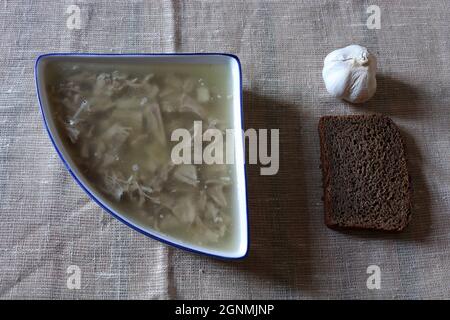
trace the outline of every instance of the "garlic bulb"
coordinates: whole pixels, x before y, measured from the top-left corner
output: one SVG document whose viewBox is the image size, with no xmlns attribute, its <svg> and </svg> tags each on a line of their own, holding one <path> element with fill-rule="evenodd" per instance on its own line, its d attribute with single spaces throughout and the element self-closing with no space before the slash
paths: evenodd
<svg viewBox="0 0 450 320">
<path fill-rule="evenodd" d="M 370 99 L 374 94 L 376 90 L 376 74 L 377 64 L 376 57 L 370 53 L 366 48 L 358 45 L 350 45 L 344 48 L 338 49 L 328 54 L 324 60 L 324 65 L 322 75 L 328 92 L 335 97 L 340 98 L 352 103 L 362 103 Z"/>
</svg>

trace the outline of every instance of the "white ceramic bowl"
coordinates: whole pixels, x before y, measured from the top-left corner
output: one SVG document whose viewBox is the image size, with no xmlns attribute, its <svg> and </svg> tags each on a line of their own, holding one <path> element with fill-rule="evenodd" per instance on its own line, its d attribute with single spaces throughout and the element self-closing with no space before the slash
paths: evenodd
<svg viewBox="0 0 450 320">
<path fill-rule="evenodd" d="M 245 163 L 242 128 L 243 117 L 242 112 L 242 80 L 240 63 L 238 57 L 228 54 L 205 53 L 197 54 L 89 54 L 53 53 L 39 56 L 36 61 L 35 68 L 35 78 L 38 98 L 46 129 L 55 148 L 71 175 L 88 195 L 106 211 L 130 227 L 150 237 L 179 248 L 216 257 L 230 259 L 238 259 L 246 256 L 249 243 Z M 232 75 L 233 106 L 233 126 L 235 130 L 235 158 L 237 178 L 236 185 L 238 197 L 237 202 L 237 226 L 235 226 L 237 240 L 231 248 L 218 249 L 187 243 L 176 238 L 159 232 L 129 216 L 114 209 L 110 201 L 97 191 L 81 173 L 62 142 L 51 114 L 46 90 L 47 68 L 49 62 L 99 62 L 111 64 L 120 63 L 137 63 L 141 64 L 152 63 L 163 63 L 222 64 L 227 66 L 230 70 Z"/>
</svg>

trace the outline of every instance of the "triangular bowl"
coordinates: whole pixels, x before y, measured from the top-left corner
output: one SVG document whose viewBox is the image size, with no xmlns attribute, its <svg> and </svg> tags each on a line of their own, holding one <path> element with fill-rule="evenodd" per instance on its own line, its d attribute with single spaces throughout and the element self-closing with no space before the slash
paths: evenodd
<svg viewBox="0 0 450 320">
<path fill-rule="evenodd" d="M 217 53 L 157 54 L 96 54 L 64 53 L 43 54 L 37 58 L 35 65 L 35 77 L 38 100 L 46 129 L 55 148 L 70 174 L 80 186 L 96 203 L 113 216 L 128 226 L 149 237 L 178 248 L 219 258 L 228 259 L 241 259 L 247 255 L 249 243 L 245 161 L 244 151 L 242 101 L 242 79 L 241 66 L 238 58 L 234 55 Z M 184 241 L 176 237 L 158 231 L 127 214 L 115 208 L 111 201 L 98 190 L 81 171 L 71 156 L 56 126 L 50 105 L 47 91 L 48 71 L 48 65 L 57 62 L 71 62 L 75 63 L 92 62 L 100 62 L 108 64 L 125 63 L 141 64 L 152 63 L 167 63 L 212 64 L 222 64 L 229 68 L 232 79 L 233 102 L 232 107 L 233 118 L 235 153 L 236 181 L 234 181 L 237 197 L 237 203 L 235 217 L 234 238 L 233 245 L 222 248 L 205 246 Z"/>
</svg>

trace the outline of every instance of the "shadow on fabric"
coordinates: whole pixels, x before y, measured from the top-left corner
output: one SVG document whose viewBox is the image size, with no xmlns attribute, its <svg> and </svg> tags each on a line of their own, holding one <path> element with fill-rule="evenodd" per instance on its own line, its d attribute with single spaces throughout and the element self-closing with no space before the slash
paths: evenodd
<svg viewBox="0 0 450 320">
<path fill-rule="evenodd" d="M 278 284 L 313 291 L 312 278 L 313 269 L 311 265 L 310 252 L 311 237 L 310 230 L 310 210 L 308 200 L 308 183 L 305 178 L 305 159 L 302 155 L 303 146 L 307 143 L 308 137 L 302 136 L 301 131 L 302 115 L 299 107 L 288 103 L 280 102 L 253 92 L 244 91 L 244 109 L 245 129 L 252 128 L 257 129 L 279 129 L 279 170 L 277 174 L 270 176 L 260 176 L 260 165 L 247 164 L 247 179 L 250 234 L 250 246 L 249 253 L 246 259 L 236 264 L 237 267 L 252 273 L 261 278 L 274 281 Z"/>
</svg>

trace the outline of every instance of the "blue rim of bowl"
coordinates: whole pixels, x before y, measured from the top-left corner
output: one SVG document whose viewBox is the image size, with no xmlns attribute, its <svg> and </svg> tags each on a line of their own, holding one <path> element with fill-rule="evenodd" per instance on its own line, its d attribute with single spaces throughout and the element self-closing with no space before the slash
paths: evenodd
<svg viewBox="0 0 450 320">
<path fill-rule="evenodd" d="M 241 124 L 241 129 L 244 129 L 243 96 L 242 71 L 241 63 L 239 59 L 236 55 L 228 53 L 217 53 L 212 52 L 208 53 L 122 53 L 118 54 L 114 53 L 50 53 L 39 55 L 35 61 L 34 70 L 36 91 L 41 113 L 47 133 L 56 151 L 69 173 L 77 183 L 88 195 L 91 199 L 112 216 L 132 229 L 150 238 L 179 249 L 198 254 L 225 260 L 241 260 L 248 256 L 250 244 L 250 226 L 248 209 L 247 166 L 244 153 L 244 171 L 245 193 L 246 204 L 245 202 L 247 229 L 247 244 L 245 252 L 242 256 L 232 257 L 217 255 L 180 245 L 160 237 L 136 225 L 136 224 L 121 217 L 121 215 L 115 212 L 94 195 L 89 190 L 76 175 L 58 148 L 50 130 L 47 121 L 42 105 L 37 74 L 39 61 L 45 57 L 60 56 L 116 56 L 120 57 L 129 56 L 140 56 L 144 57 L 151 56 L 209 56 L 218 55 L 230 57 L 236 61 L 238 65 L 239 73 L 240 91 L 241 97 L 240 102 Z"/>
</svg>

